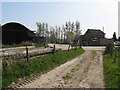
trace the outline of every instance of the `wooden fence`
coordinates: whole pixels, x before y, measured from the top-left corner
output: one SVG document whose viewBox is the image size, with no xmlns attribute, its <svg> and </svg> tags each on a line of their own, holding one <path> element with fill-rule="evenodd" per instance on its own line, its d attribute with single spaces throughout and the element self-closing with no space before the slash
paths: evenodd
<svg viewBox="0 0 120 90">
<path fill-rule="evenodd" d="M 44 54 L 53 52 L 53 48 L 32 48 L 24 47 L 26 48 L 12 50 L 1 50 L 0 55 L 1 58 L 2 56 L 2 60 L 17 60 L 25 58 L 27 58 L 27 61 L 29 57 L 32 57 Z"/>
<path fill-rule="evenodd" d="M 2 57 L 2 60 L 13 60 L 11 61 L 16 60 L 17 60 L 25 58 L 28 60 L 30 56 L 31 57 L 37 56 L 49 53 L 55 53 L 56 50 L 61 49 L 60 47 L 58 48 L 56 48 L 56 45 L 52 45 L 54 46 L 50 48 L 51 47 L 46 48 L 42 47 L 36 48 L 35 47 L 29 48 L 27 46 L 23 48 L 22 46 L 22 48 L 18 48 L 6 49 L 0 50 L 0 57 Z M 66 50 L 70 51 L 68 50 L 75 48 L 76 48 L 78 47 L 73 47 L 72 45 L 68 45 Z"/>
</svg>

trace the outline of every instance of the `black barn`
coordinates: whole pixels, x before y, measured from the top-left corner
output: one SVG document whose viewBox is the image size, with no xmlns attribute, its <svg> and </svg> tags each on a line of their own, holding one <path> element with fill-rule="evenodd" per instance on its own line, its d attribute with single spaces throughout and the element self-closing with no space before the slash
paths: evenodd
<svg viewBox="0 0 120 90">
<path fill-rule="evenodd" d="M 2 43 L 5 45 L 18 44 L 24 41 L 33 41 L 34 36 L 35 38 L 35 33 L 34 35 L 33 31 L 30 30 L 23 25 L 15 22 L 11 22 L 11 23 L 4 24 L 2 27 Z"/>
</svg>

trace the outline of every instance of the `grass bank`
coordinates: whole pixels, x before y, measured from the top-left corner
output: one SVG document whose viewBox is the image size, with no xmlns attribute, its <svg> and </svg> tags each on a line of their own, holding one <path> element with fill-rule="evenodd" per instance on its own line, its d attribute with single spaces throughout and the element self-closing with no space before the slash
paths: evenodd
<svg viewBox="0 0 120 90">
<path fill-rule="evenodd" d="M 7 62 L 3 62 L 3 70 L 2 77 L 3 75 L 2 79 L 3 78 L 2 82 L 3 88 L 7 87 L 9 85 L 13 82 L 17 82 L 18 80 L 18 78 L 22 78 L 26 76 L 28 76 L 32 74 L 39 73 L 44 71 L 49 70 L 59 65 L 64 63 L 69 60 L 83 53 L 84 51 L 83 49 L 77 48 L 78 49 L 69 50 L 71 51 L 63 50 L 58 50 L 56 53 L 52 54 L 45 55 L 44 57 L 40 58 L 32 59 L 27 62 L 28 61 L 21 61 L 9 63 L 9 66 Z"/>
<path fill-rule="evenodd" d="M 120 88 L 119 84 L 120 86 L 120 80 L 119 82 L 120 78 L 120 65 L 119 67 L 120 63 L 120 60 L 119 62 L 120 58 L 120 52 L 118 52 L 116 61 L 117 62 L 113 63 L 114 61 L 110 54 L 105 54 L 103 58 L 104 58 L 104 71 L 105 83 L 105 87 L 108 88 Z"/>
</svg>

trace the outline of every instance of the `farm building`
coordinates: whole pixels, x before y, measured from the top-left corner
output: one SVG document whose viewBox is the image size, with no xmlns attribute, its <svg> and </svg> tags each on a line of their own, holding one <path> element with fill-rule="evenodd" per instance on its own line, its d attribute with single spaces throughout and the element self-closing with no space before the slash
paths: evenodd
<svg viewBox="0 0 120 90">
<path fill-rule="evenodd" d="M 15 22 L 11 22 L 11 23 L 4 24 L 2 27 L 2 43 L 5 44 L 9 45 L 12 44 L 18 44 L 24 41 L 32 41 L 34 36 L 36 35 L 33 33 L 34 32 L 30 30 L 23 25 Z"/>
<path fill-rule="evenodd" d="M 82 45 L 87 46 L 99 46 L 106 45 L 108 43 L 113 41 L 114 40 L 105 38 L 105 33 L 99 29 L 88 29 L 85 34 L 80 37 L 80 39 L 83 39 L 81 40 L 82 42 L 81 41 Z"/>
<path fill-rule="evenodd" d="M 13 22 L 9 22 L 11 23 L 4 24 L 2 27 L 2 44 L 7 45 L 15 44 L 19 44 L 24 41 L 30 41 L 34 42 L 35 40 L 35 42 L 40 41 L 38 42 L 39 44 L 42 38 L 41 37 L 37 37 L 34 32 L 29 29 L 23 25 L 19 23 Z"/>
</svg>

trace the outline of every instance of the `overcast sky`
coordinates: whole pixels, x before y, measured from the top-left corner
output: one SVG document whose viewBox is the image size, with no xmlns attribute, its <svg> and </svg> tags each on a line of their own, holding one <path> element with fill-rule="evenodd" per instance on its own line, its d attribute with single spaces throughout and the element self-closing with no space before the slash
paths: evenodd
<svg viewBox="0 0 120 90">
<path fill-rule="evenodd" d="M 67 21 L 72 21 L 70 22 L 76 21 L 76 20 L 80 22 L 81 25 L 80 28 L 82 30 L 82 34 L 84 34 L 85 33 L 87 29 L 100 29 L 102 30 L 103 25 L 104 27 L 104 32 L 106 33 L 106 37 L 111 38 L 114 32 L 116 32 L 117 35 L 118 33 L 118 0 L 83 0 L 79 0 L 79 2 L 53 2 L 55 1 L 47 2 L 37 2 L 39 1 L 33 2 L 14 2 L 14 0 L 11 0 L 11 2 L 7 2 L 7 0 L 2 0 L 2 16 L 1 15 L 2 19 L 2 25 L 8 22 L 18 22 L 25 25 L 26 26 L 30 29 L 33 30 L 37 30 L 36 22 L 46 22 L 50 25 L 54 26 L 55 25 L 61 25 L 65 23 Z M 17 0 L 19 1 L 21 0 Z"/>
</svg>

